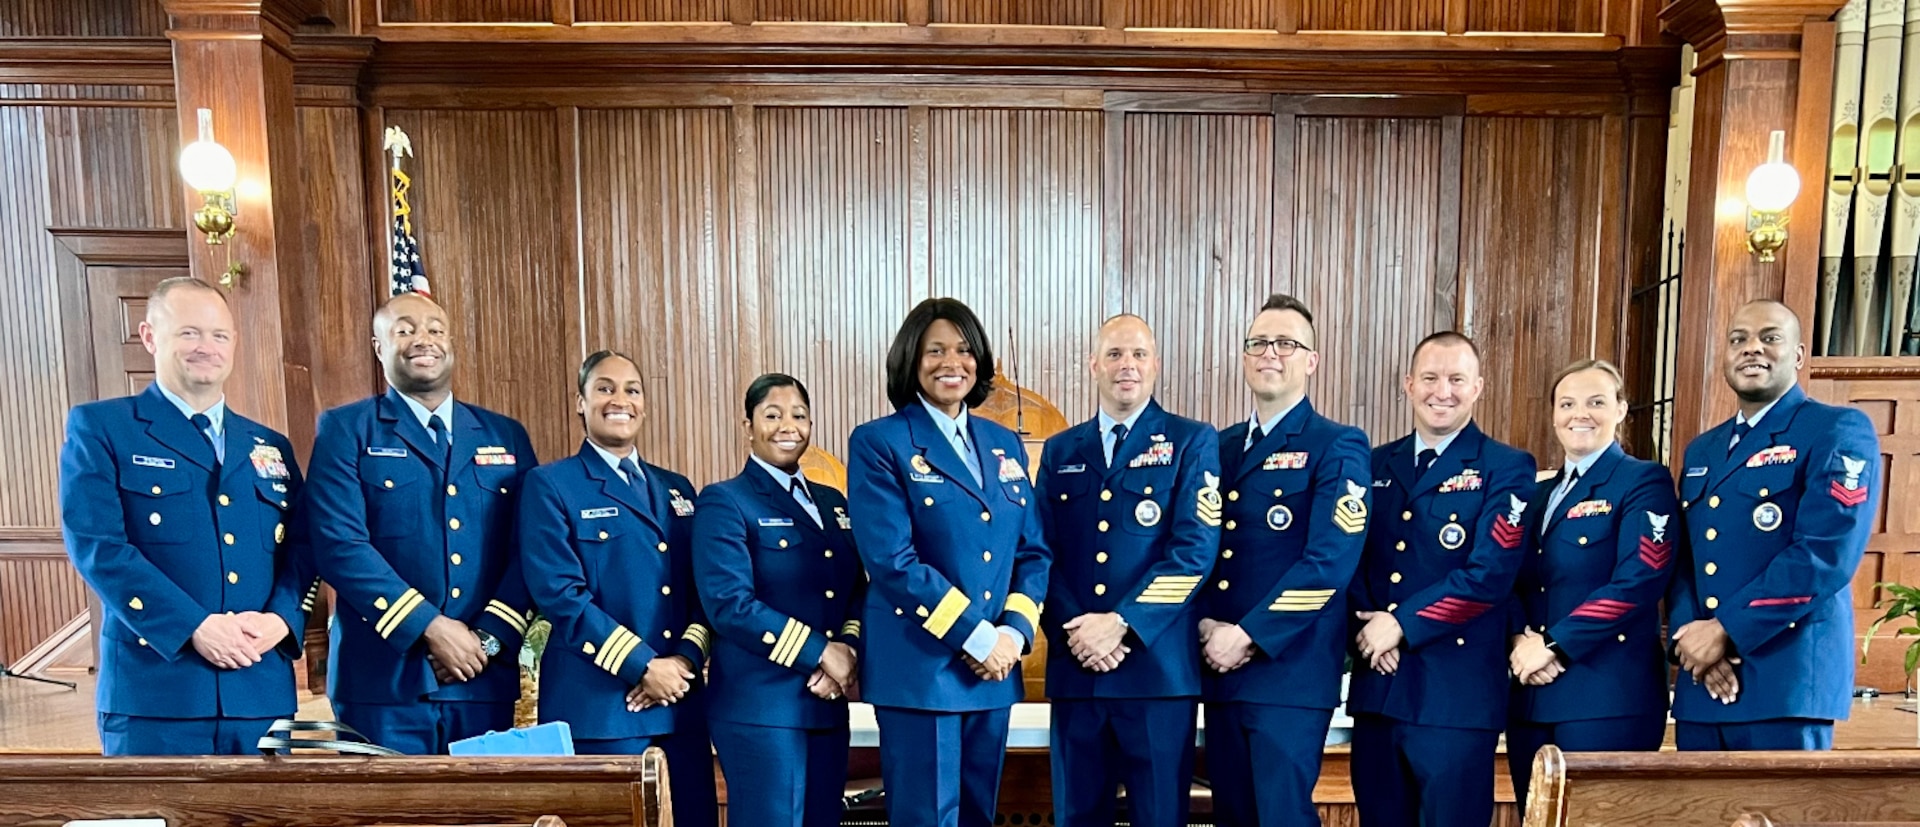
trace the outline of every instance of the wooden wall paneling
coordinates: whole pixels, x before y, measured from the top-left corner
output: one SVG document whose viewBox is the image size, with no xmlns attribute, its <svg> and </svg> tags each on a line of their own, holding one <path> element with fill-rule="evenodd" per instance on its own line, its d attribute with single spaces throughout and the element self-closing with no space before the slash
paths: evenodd
<svg viewBox="0 0 1920 827">
<path fill-rule="evenodd" d="M 167 27 L 167 16 L 159 0 L 10 0 L 0 6 L 0 38 L 53 37 L 164 37 Z"/>
<path fill-rule="evenodd" d="M 741 391 L 754 374 L 743 374 L 734 352 L 745 342 L 768 334 L 739 313 L 740 284 L 733 268 L 736 246 L 732 227 L 734 142 L 732 109 L 588 109 L 579 112 L 581 210 L 586 349 L 617 349 L 637 359 L 647 380 L 647 409 L 642 448 L 650 460 L 690 475 L 698 485 L 733 476 L 744 460 L 738 409 Z M 802 292 L 798 283 L 784 289 Z"/>
<path fill-rule="evenodd" d="M 542 23 L 550 21 L 550 6 L 548 0 L 376 0 L 380 3 L 382 23 Z"/>
<path fill-rule="evenodd" d="M 0 255 L 9 275 L 0 281 L 0 344 L 10 356 L 0 362 L 0 386 L 9 390 L 0 396 L 0 420 L 9 423 L 10 438 L 0 441 L 0 527 L 50 527 L 58 525 L 57 457 L 69 400 L 62 337 L 59 284 L 55 268 L 57 244 L 44 230 L 49 222 L 43 109 L 39 107 L 0 107 Z"/>
<path fill-rule="evenodd" d="M 1467 30 L 1478 32 L 1519 32 L 1596 33 L 1606 31 L 1605 0 L 1551 0 L 1545 3 L 1538 0 L 1472 0 L 1467 4 Z"/>
<path fill-rule="evenodd" d="M 1596 214 L 1601 202 L 1601 169 L 1616 169 L 1619 162 L 1601 158 L 1602 123 L 1595 118 L 1469 118 L 1465 121 L 1463 153 L 1464 181 L 1461 264 L 1470 308 L 1463 316 L 1467 331 L 1485 345 L 1482 369 L 1487 387 L 1477 409 L 1477 420 L 1491 435 L 1533 452 L 1544 467 L 1558 466 L 1559 452 L 1549 430 L 1547 381 L 1566 363 L 1590 355 L 1597 258 Z"/>
<path fill-rule="evenodd" d="M 1158 398 L 1171 410 L 1209 423 L 1226 423 L 1245 415 L 1250 403 L 1239 375 L 1238 339 L 1248 319 L 1272 287 L 1271 258 L 1274 117 L 1270 115 L 1208 115 L 1133 113 L 1124 116 L 1124 269 L 1121 288 L 1122 310 L 1138 313 L 1155 325 L 1165 359 Z"/>
<path fill-rule="evenodd" d="M 517 419 L 526 426 L 542 459 L 573 452 L 579 432 L 574 402 L 575 343 L 565 338 L 566 316 L 579 312 L 560 219 L 561 175 L 555 111 L 389 110 L 384 123 L 406 129 L 416 154 L 409 162 L 414 227 L 433 294 L 450 315 L 456 371 L 453 387 L 456 397 Z"/>
<path fill-rule="evenodd" d="M 931 0 L 930 22 L 955 24 L 1068 26 L 1098 27 L 1102 25 L 1103 0 L 1048 0 L 1044 2 L 1029 0 Z"/>
<path fill-rule="evenodd" d="M 959 109 L 931 110 L 931 295 L 953 296 L 967 302 L 987 325 L 1001 373 L 1046 398 L 1074 422 L 1093 415 L 1097 401 L 1086 370 L 1095 331 L 1105 315 L 1100 253 L 1104 119 L 1100 111 Z M 1190 360 L 1194 354 L 1163 352 L 1168 361 Z M 1010 330 L 1016 347 L 1008 349 Z"/>
<path fill-rule="evenodd" d="M 1209 0 L 1202 2 L 1187 0 L 1133 0 L 1127 24 L 1130 28 L 1176 28 L 1244 30 L 1274 30 L 1277 26 L 1275 8 L 1280 0 Z"/>
<path fill-rule="evenodd" d="M 727 0 L 573 0 L 575 22 L 727 22 L 729 18 L 729 5 Z"/>
<path fill-rule="evenodd" d="M 875 22 L 906 23 L 904 0 L 756 0 L 756 22 Z"/>
<path fill-rule="evenodd" d="M 758 269 L 765 371 L 787 371 L 809 385 L 815 407 L 814 443 L 839 457 L 846 457 L 846 439 L 854 425 L 893 412 L 885 397 L 885 352 L 907 309 L 926 296 L 908 277 L 911 157 L 908 116 L 904 108 L 762 108 L 755 109 L 759 174 Z"/>
<path fill-rule="evenodd" d="M 50 223 L 57 226 L 136 229 L 186 227 L 184 186 L 177 171 L 178 126 L 173 106 L 162 103 L 155 107 L 47 107 L 44 118 L 48 181 L 60 184 L 49 188 Z"/>
<path fill-rule="evenodd" d="M 1445 26 L 1445 0 L 1299 0 L 1299 29 L 1309 31 L 1441 31 Z"/>
<path fill-rule="evenodd" d="M 1430 331 L 1406 321 L 1430 317 L 1436 298 L 1435 252 L 1439 244 L 1443 130 L 1440 119 L 1298 118 L 1295 243 L 1284 254 L 1293 257 L 1294 281 L 1275 285 L 1303 300 L 1314 311 L 1321 363 L 1309 387 L 1317 409 L 1333 419 L 1361 427 L 1377 444 L 1407 433 L 1412 424 L 1400 383 L 1411 348 Z"/>
<path fill-rule="evenodd" d="M 0 663 L 12 665 L 22 656 L 55 634 L 72 619 L 88 612 L 87 587 L 68 561 L 57 529 L 0 532 Z"/>
<path fill-rule="evenodd" d="M 386 212 L 368 215 L 363 186 L 361 113 L 357 109 L 341 107 L 302 107 L 297 110 L 304 191 L 309 208 L 303 213 L 312 261 L 312 272 L 301 275 L 314 285 L 312 311 L 305 321 L 325 333 L 314 338 L 319 349 L 312 364 L 312 384 L 319 411 L 361 399 L 381 389 L 379 370 L 371 350 L 371 313 L 386 293 L 377 293 L 367 274 L 375 259 L 384 266 L 387 247 L 366 244 L 368 225 L 381 227 L 380 237 L 384 243 Z"/>
<path fill-rule="evenodd" d="M 1446 115 L 1441 118 L 1441 140 L 1438 202 L 1436 206 L 1437 233 L 1434 263 L 1434 301 L 1429 311 L 1430 329 L 1436 331 L 1458 328 L 1460 301 L 1463 294 L 1460 266 L 1460 243 L 1463 183 L 1463 146 L 1464 118 L 1459 115 Z"/>
</svg>

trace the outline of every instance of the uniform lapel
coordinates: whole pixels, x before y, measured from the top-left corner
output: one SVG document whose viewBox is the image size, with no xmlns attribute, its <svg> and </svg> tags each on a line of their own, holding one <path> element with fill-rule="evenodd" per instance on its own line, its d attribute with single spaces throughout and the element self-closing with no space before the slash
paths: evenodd
<svg viewBox="0 0 1920 827">
<path fill-rule="evenodd" d="M 1719 449 L 1708 455 L 1721 457 L 1712 467 L 1707 485 L 1702 493 L 1713 491 L 1730 476 L 1734 469 L 1741 467 L 1757 452 L 1777 444 L 1776 438 L 1788 429 L 1794 416 L 1805 400 L 1805 393 L 1796 384 L 1766 413 L 1760 424 L 1743 437 L 1730 453 L 1723 450 L 1731 438 L 1733 418 L 1714 430 L 1722 434 L 1717 442 L 1708 444 L 1710 449 Z"/>
<path fill-rule="evenodd" d="M 396 390 L 390 388 L 377 407 L 377 417 L 388 425 L 389 429 L 408 445 L 411 451 L 436 469 L 445 470 L 442 455 L 442 450 L 414 415 L 412 410 Z"/>
<path fill-rule="evenodd" d="M 951 443 L 920 402 L 907 409 L 910 437 L 918 455 L 940 472 L 947 484 L 952 484 L 976 499 L 984 506 L 988 504 L 980 487 L 975 485 L 970 472 Z M 988 468 L 982 464 L 983 483 Z M 971 432 L 968 439 L 973 440 Z M 974 447 L 978 450 L 977 441 Z"/>
<path fill-rule="evenodd" d="M 239 417 L 229 408 L 225 413 L 221 437 L 225 444 L 223 448 L 225 459 L 221 467 L 221 477 L 223 486 L 239 474 L 243 466 L 257 475 L 261 469 L 255 469 L 252 459 L 252 453 L 256 444 L 253 440 L 254 430 L 247 421 Z"/>
<path fill-rule="evenodd" d="M 822 529 L 814 523 L 812 517 L 794 497 L 791 490 L 783 489 L 777 480 L 750 458 L 741 474 L 746 477 L 754 491 L 772 506 L 793 520 L 796 526 L 804 526 L 806 530 L 818 532 Z M 828 515 L 822 513 L 823 525 Z M 815 504 L 816 509 L 820 508 L 817 498 Z"/>
<path fill-rule="evenodd" d="M 1412 496 L 1438 488 L 1441 483 L 1459 474 L 1475 460 L 1477 460 L 1485 438 L 1474 423 L 1469 422 L 1426 471 L 1415 480 Z"/>
<path fill-rule="evenodd" d="M 1112 463 L 1103 468 L 1103 480 L 1110 480 L 1117 471 L 1126 467 L 1128 463 L 1142 452 L 1144 446 L 1152 442 L 1151 435 L 1161 433 L 1162 421 L 1161 411 L 1157 403 L 1150 399 L 1146 407 L 1126 434 L 1126 439 L 1115 445 Z M 1098 433 L 1096 424 L 1095 450 L 1103 450 L 1104 436 Z"/>
<path fill-rule="evenodd" d="M 672 492 L 669 491 L 663 470 L 642 461 L 636 464 L 642 469 L 650 501 L 650 507 L 641 515 L 643 520 L 650 524 L 664 537 L 668 533 L 669 515 L 672 511 Z M 680 492 L 684 498 L 686 492 Z"/>
<path fill-rule="evenodd" d="M 202 468 L 212 470 L 217 463 L 212 447 L 204 436 L 195 429 L 191 421 L 163 396 L 156 381 L 138 396 L 135 404 L 137 416 L 146 421 L 148 434 L 156 440 Z"/>
<path fill-rule="evenodd" d="M 1389 472 L 1405 493 L 1404 500 L 1411 501 L 1415 494 L 1414 488 L 1415 476 L 1413 472 L 1415 453 L 1415 438 L 1410 435 L 1398 441 L 1388 459 Z"/>
<path fill-rule="evenodd" d="M 1086 471 L 1103 478 L 1107 470 L 1104 452 L 1104 436 L 1097 418 L 1082 426 L 1072 437 L 1069 453 L 1072 458 L 1085 467 Z"/>
<path fill-rule="evenodd" d="M 1541 518 L 1547 521 L 1545 534 L 1549 534 L 1563 522 L 1567 511 L 1572 507 L 1589 498 L 1610 479 L 1611 475 L 1618 466 L 1623 453 L 1617 443 L 1604 449 L 1603 453 L 1581 477 L 1577 479 L 1569 492 L 1558 504 L 1553 513 L 1542 513 Z M 1561 476 L 1556 474 L 1554 483 L 1556 487 Z M 1562 469 L 1563 476 L 1567 469 Z M 1550 490 L 1547 496 L 1551 497 Z"/>
<path fill-rule="evenodd" d="M 1293 437 L 1300 433 L 1313 410 L 1309 401 L 1303 397 L 1271 430 L 1246 450 L 1233 470 L 1234 475 L 1233 482 L 1237 483 L 1257 468 L 1262 466 L 1266 457 L 1278 449 L 1289 445 Z M 1241 439 L 1244 444 L 1245 434 L 1243 430 Z M 1249 421 L 1248 428 L 1254 427 Z"/>
<path fill-rule="evenodd" d="M 640 499 L 629 484 L 621 478 L 590 443 L 583 441 L 577 457 L 583 465 L 588 476 L 600 483 L 603 494 L 619 502 L 644 520 L 651 522 L 648 505 Z"/>
<path fill-rule="evenodd" d="M 452 480 L 463 474 L 474 462 L 477 450 L 486 440 L 486 430 L 479 419 L 469 407 L 456 401 L 453 407 L 453 422 L 449 424 L 453 442 L 447 479 Z"/>
</svg>

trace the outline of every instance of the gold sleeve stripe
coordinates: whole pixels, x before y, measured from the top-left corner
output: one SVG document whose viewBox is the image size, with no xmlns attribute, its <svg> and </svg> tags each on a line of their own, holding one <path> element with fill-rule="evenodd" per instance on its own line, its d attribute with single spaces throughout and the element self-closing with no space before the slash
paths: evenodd
<svg viewBox="0 0 1920 827">
<path fill-rule="evenodd" d="M 608 672 L 617 676 L 625 661 L 631 653 L 641 642 L 640 638 L 630 632 L 617 646 L 615 651 L 610 654 L 606 668 Z"/>
<path fill-rule="evenodd" d="M 595 665 L 610 672 L 617 674 L 617 670 L 609 666 L 612 661 L 613 656 L 630 642 L 637 642 L 638 637 L 624 626 L 616 626 L 598 648 L 598 653 L 595 658 Z"/>
<path fill-rule="evenodd" d="M 1337 593 L 1337 589 L 1331 589 L 1311 590 L 1284 590 L 1279 597 L 1297 597 L 1328 598 Z"/>
<path fill-rule="evenodd" d="M 710 639 L 710 631 L 704 626 L 700 624 L 691 624 L 683 634 L 683 638 L 692 642 L 701 649 L 703 656 L 709 653 Z"/>
<path fill-rule="evenodd" d="M 789 618 L 769 657 L 774 662 L 784 667 L 791 667 L 812 633 L 811 627 L 793 618 Z"/>
<path fill-rule="evenodd" d="M 1021 593 L 1012 593 L 1006 598 L 1005 609 L 1020 615 L 1035 629 L 1039 628 L 1040 607 L 1031 597 Z"/>
<path fill-rule="evenodd" d="M 840 632 L 843 636 L 851 636 L 860 637 L 862 626 L 861 621 L 857 620 L 849 620 L 841 627 Z"/>
<path fill-rule="evenodd" d="M 1137 603 L 1150 604 L 1180 604 L 1186 602 L 1187 597 L 1185 594 L 1175 595 L 1148 593 L 1143 593 L 1136 601 Z"/>
<path fill-rule="evenodd" d="M 527 630 L 528 623 L 523 616 L 506 604 L 498 600 L 489 601 L 485 612 L 501 619 L 516 630 L 519 634 L 524 635 Z"/>
<path fill-rule="evenodd" d="M 1316 611 L 1325 607 L 1333 596 L 1337 593 L 1337 589 L 1321 589 L 1319 590 L 1285 590 L 1269 605 L 1269 611 L 1286 611 L 1297 612 Z"/>
<path fill-rule="evenodd" d="M 1202 578 L 1200 575 L 1184 576 L 1164 575 L 1155 578 L 1149 587 L 1192 586 L 1198 584 Z"/>
<path fill-rule="evenodd" d="M 406 619 L 415 608 L 424 601 L 424 597 L 415 589 L 409 588 L 389 608 L 376 625 L 376 630 L 384 640 Z"/>
<path fill-rule="evenodd" d="M 951 588 L 923 624 L 924 628 L 938 638 L 944 638 L 958 618 L 970 605 L 970 599 L 957 588 Z"/>
</svg>

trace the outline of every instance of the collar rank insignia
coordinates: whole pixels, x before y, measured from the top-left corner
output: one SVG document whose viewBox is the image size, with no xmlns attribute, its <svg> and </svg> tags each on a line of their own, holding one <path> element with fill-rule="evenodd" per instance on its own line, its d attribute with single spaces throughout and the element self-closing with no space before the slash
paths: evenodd
<svg viewBox="0 0 1920 827">
<path fill-rule="evenodd" d="M 1262 464 L 1262 470 L 1268 471 L 1277 470 L 1297 470 L 1305 468 L 1309 457 L 1308 452 L 1276 452 L 1266 457 Z"/>
<path fill-rule="evenodd" d="M 1566 514 L 1567 519 L 1572 519 L 1590 516 L 1601 516 L 1611 514 L 1612 506 L 1610 502 L 1603 500 L 1585 500 L 1571 507 Z"/>
<path fill-rule="evenodd" d="M 1524 531 L 1521 524 L 1527 503 L 1516 496 L 1510 494 L 1510 509 L 1507 514 L 1496 516 L 1492 531 L 1493 538 L 1502 548 L 1510 550 L 1518 547 L 1524 536 Z"/>
<path fill-rule="evenodd" d="M 1128 468 L 1135 468 L 1173 465 L 1173 447 L 1171 443 L 1165 442 L 1163 435 L 1159 441 L 1154 441 L 1148 450 L 1130 460 L 1128 464 Z"/>
<path fill-rule="evenodd" d="M 836 506 L 834 508 L 835 516 L 839 529 L 843 531 L 850 530 L 850 519 L 844 507 Z"/>
<path fill-rule="evenodd" d="M 1021 465 L 1010 457 L 1001 456 L 998 474 L 998 481 L 1004 483 L 1016 481 L 1025 478 L 1026 474 Z"/>
<path fill-rule="evenodd" d="M 288 479 L 290 475 L 284 459 L 277 447 L 269 445 L 255 445 L 250 454 L 250 459 L 258 476 L 265 479 Z"/>
<path fill-rule="evenodd" d="M 1641 537 L 1638 546 L 1638 556 L 1648 567 L 1657 571 L 1664 569 L 1671 559 L 1673 544 L 1665 538 L 1671 515 L 1646 512 L 1648 518 L 1651 537 Z"/>
<path fill-rule="evenodd" d="M 1757 468 L 1772 465 L 1792 464 L 1797 458 L 1797 450 L 1789 446 L 1774 446 L 1762 450 L 1752 455 L 1745 464 L 1747 468 Z"/>
<path fill-rule="evenodd" d="M 680 493 L 677 489 L 669 489 L 671 507 L 677 517 L 689 517 L 695 512 L 694 504 Z"/>
<path fill-rule="evenodd" d="M 1845 507 L 1858 506 L 1868 498 L 1868 489 L 1860 480 L 1867 467 L 1867 460 L 1849 457 L 1841 455 L 1844 473 L 1843 479 L 1835 480 L 1830 484 L 1830 494 Z"/>
<path fill-rule="evenodd" d="M 1484 478 L 1480 477 L 1476 469 L 1464 469 L 1461 473 L 1445 480 L 1439 488 L 1437 493 L 1449 493 L 1479 490 L 1484 486 Z"/>
</svg>

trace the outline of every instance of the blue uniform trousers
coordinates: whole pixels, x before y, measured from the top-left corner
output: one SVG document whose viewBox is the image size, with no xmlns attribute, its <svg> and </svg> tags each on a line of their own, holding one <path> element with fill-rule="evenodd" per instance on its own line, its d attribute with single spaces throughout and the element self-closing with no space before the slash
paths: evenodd
<svg viewBox="0 0 1920 827">
<path fill-rule="evenodd" d="M 414 704 L 373 704 L 333 702 L 335 718 L 358 731 L 372 743 L 412 755 L 447 755 L 449 743 L 495 731 L 505 731 L 513 726 L 513 704 L 508 702 L 447 701 L 425 701 Z"/>
<path fill-rule="evenodd" d="M 1676 749 L 1683 751 L 1753 751 L 1762 750 L 1799 751 L 1832 750 L 1833 721 L 1825 720 L 1788 718 L 1739 723 L 1710 724 L 1676 721 Z"/>
<path fill-rule="evenodd" d="M 776 827 L 837 827 L 841 824 L 850 740 L 849 728 L 815 729 L 762 726 L 715 720 L 710 722 L 712 740 L 730 791 L 727 817 L 730 824 Z"/>
<path fill-rule="evenodd" d="M 1525 814 L 1534 756 L 1544 745 L 1552 744 L 1567 752 L 1658 751 L 1665 736 L 1666 714 L 1660 714 L 1546 723 L 1511 721 L 1506 734 L 1508 760 L 1519 812 Z"/>
<path fill-rule="evenodd" d="M 258 755 L 257 741 L 267 733 L 275 718 L 165 718 L 106 713 L 98 713 L 98 726 L 103 746 L 103 756 L 212 755 Z"/>
<path fill-rule="evenodd" d="M 715 827 L 718 823 L 718 804 L 713 772 L 714 756 L 705 730 L 656 736 L 606 739 L 575 739 L 576 755 L 639 755 L 656 745 L 665 753 L 669 774 L 669 788 L 676 827 Z M 736 799 L 752 794 L 753 790 L 740 790 L 730 797 Z M 752 822 L 737 819 L 730 822 L 744 825 Z M 730 808 L 738 805 L 730 801 Z"/>
<path fill-rule="evenodd" d="M 1207 704 L 1206 738 L 1209 780 L 1212 786 L 1215 822 L 1223 827 L 1253 827 L 1257 825 L 1318 825 L 1320 821 L 1311 796 L 1318 778 L 1332 711 L 1255 703 L 1211 702 Z"/>
<path fill-rule="evenodd" d="M 1192 698 L 1085 698 L 1052 700 L 1051 708 L 1052 777 L 1056 825 L 1063 827 L 1109 827 L 1116 822 L 1117 785 L 1125 784 L 1131 823 L 1145 825 L 1182 825 L 1186 823 L 1195 751 L 1194 742 L 1196 700 Z"/>
<path fill-rule="evenodd" d="M 1499 731 L 1422 725 L 1365 713 L 1356 717 L 1351 754 L 1352 783 L 1362 827 L 1487 827 L 1493 813 L 1494 759 Z"/>
<path fill-rule="evenodd" d="M 995 822 L 995 813 L 1008 733 L 1010 707 L 977 711 L 947 712 L 875 706 L 875 716 L 879 727 L 882 776 L 890 827 L 991 827 Z"/>
</svg>

